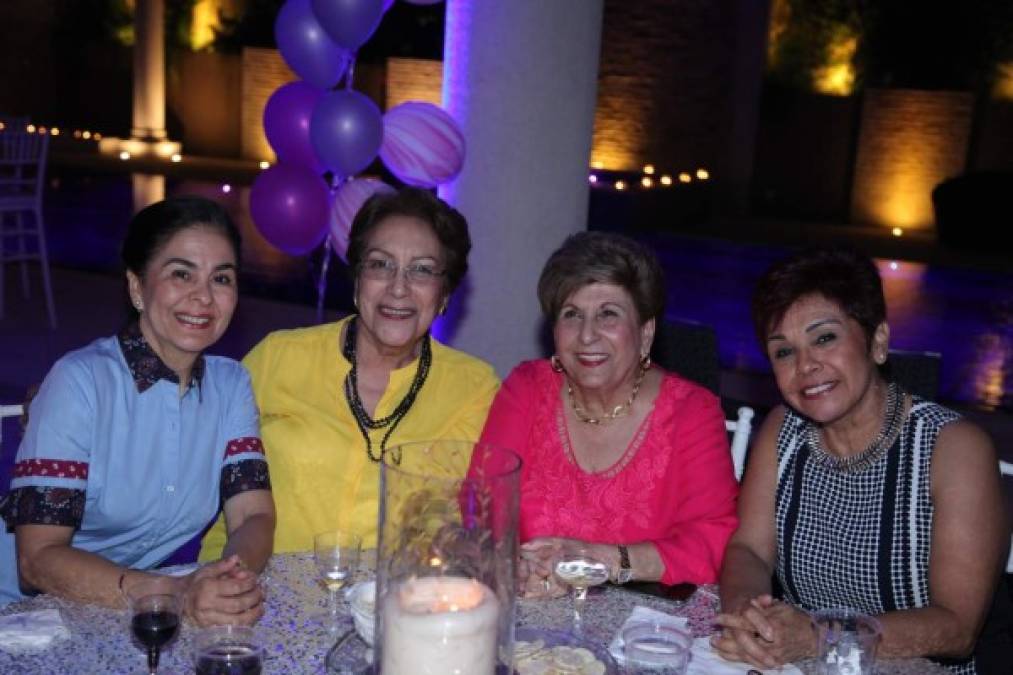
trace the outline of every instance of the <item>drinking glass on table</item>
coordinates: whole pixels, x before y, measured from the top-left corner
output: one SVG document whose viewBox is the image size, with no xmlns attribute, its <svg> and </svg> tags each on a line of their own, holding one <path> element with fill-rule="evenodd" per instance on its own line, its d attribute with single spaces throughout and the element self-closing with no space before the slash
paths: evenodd
<svg viewBox="0 0 1013 675">
<path fill-rule="evenodd" d="M 357 535 L 339 530 L 320 532 L 314 536 L 314 561 L 321 580 L 328 592 L 328 610 L 321 618 L 333 628 L 338 624 L 338 593 L 346 584 L 350 583 L 357 569 L 361 545 L 361 540 Z"/>
<path fill-rule="evenodd" d="M 587 597 L 589 588 L 603 583 L 609 579 L 609 568 L 607 564 L 593 557 L 585 551 L 579 551 L 572 553 L 565 553 L 554 562 L 554 573 L 556 578 L 573 589 L 573 601 L 574 609 L 572 626 L 574 634 L 580 635 L 582 631 L 582 613 Z"/>
<path fill-rule="evenodd" d="M 873 675 L 875 671 L 876 654 L 882 631 L 881 625 L 877 619 L 850 608 L 832 608 L 815 612 L 812 617 L 818 639 L 817 652 L 817 674 L 822 675 Z"/>
<path fill-rule="evenodd" d="M 124 592 L 131 618 L 131 632 L 146 651 L 149 675 L 153 675 L 157 673 L 161 649 L 178 634 L 181 617 L 182 601 L 176 590 L 175 580 L 170 577 L 158 577 L 135 582 Z"/>
<path fill-rule="evenodd" d="M 197 634 L 195 641 L 195 675 L 260 675 L 262 671 L 264 651 L 261 641 L 252 627 L 228 625 L 205 628 Z"/>
</svg>

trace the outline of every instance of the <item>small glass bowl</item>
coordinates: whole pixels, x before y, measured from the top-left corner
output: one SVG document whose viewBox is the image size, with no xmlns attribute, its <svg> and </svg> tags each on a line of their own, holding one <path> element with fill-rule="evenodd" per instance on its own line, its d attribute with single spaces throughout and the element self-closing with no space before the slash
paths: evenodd
<svg viewBox="0 0 1013 675">
<path fill-rule="evenodd" d="M 621 634 L 625 658 L 637 666 L 652 668 L 662 668 L 669 673 L 684 673 L 688 663 L 693 640 L 690 634 L 673 626 L 652 622 L 637 622 L 624 629 Z"/>
</svg>

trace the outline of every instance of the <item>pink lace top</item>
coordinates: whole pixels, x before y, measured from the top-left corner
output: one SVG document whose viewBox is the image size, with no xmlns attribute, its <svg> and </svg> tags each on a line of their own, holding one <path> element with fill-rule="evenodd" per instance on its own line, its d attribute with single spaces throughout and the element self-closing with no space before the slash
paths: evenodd
<svg viewBox="0 0 1013 675">
<path fill-rule="evenodd" d="M 523 362 L 505 380 L 493 404 L 481 440 L 515 450 L 522 458 L 520 514 L 520 541 L 546 536 L 559 536 L 599 543 L 653 543 L 666 565 L 662 583 L 715 583 L 727 541 L 737 525 L 736 508 L 737 484 L 734 477 L 722 410 L 716 397 L 707 390 L 674 374 L 666 373 L 653 407 L 622 458 L 606 471 L 591 474 L 578 467 L 572 453 L 561 399 L 562 375 L 553 372 L 547 360 Z"/>
</svg>

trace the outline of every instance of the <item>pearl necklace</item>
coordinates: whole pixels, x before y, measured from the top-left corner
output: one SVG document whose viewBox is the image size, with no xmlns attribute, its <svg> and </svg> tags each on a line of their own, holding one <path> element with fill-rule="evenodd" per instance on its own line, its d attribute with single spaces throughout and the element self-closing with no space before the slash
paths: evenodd
<svg viewBox="0 0 1013 675">
<path fill-rule="evenodd" d="M 864 471 L 885 455 L 900 433 L 904 418 L 904 396 L 896 383 L 889 383 L 884 406 L 884 423 L 878 435 L 866 449 L 856 455 L 841 457 L 832 454 L 823 447 L 819 426 L 811 422 L 807 423 L 805 433 L 814 463 L 825 468 L 844 474 L 852 474 Z"/>
<path fill-rule="evenodd" d="M 351 412 L 366 443 L 367 454 L 370 460 L 377 463 L 381 461 L 386 450 L 386 443 L 400 422 L 407 414 L 414 402 L 419 391 L 425 383 L 432 361 L 431 348 L 428 334 L 423 337 L 421 347 L 418 366 L 409 390 L 389 416 L 374 420 L 365 409 L 357 391 L 357 369 L 355 340 L 356 332 L 356 319 L 354 318 L 347 325 L 342 353 L 351 364 L 351 369 L 345 379 L 344 384 L 345 397 Z M 381 439 L 379 456 L 374 455 L 368 430 L 388 428 Z M 400 456 L 393 456 L 394 464 L 400 464 Z"/>
<path fill-rule="evenodd" d="M 647 368 L 642 364 L 634 382 L 632 391 L 629 397 L 624 403 L 617 405 L 609 412 L 604 413 L 599 417 L 591 417 L 577 401 L 571 384 L 568 377 L 566 380 L 567 392 L 570 404 L 577 419 L 584 423 L 592 425 L 603 425 L 629 413 L 635 400 L 647 372 Z"/>
</svg>

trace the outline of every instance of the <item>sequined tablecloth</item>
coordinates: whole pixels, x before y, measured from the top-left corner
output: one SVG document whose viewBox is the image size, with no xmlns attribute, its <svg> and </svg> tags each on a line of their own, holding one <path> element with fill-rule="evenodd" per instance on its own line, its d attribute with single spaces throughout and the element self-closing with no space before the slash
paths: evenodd
<svg viewBox="0 0 1013 675">
<path fill-rule="evenodd" d="M 41 596 L 2 608 L 0 615 L 39 609 L 58 608 L 71 634 L 70 638 L 56 642 L 43 651 L 15 654 L 0 650 L 0 673 L 39 674 L 71 673 L 82 674 L 146 673 L 144 655 L 131 640 L 126 612 L 79 604 L 47 596 Z M 265 673 L 282 675 L 322 675 L 326 672 L 324 660 L 335 636 L 311 617 L 325 608 L 324 593 L 318 584 L 311 556 L 307 554 L 286 554 L 273 557 L 266 571 L 267 610 L 258 627 L 266 644 Z M 695 636 L 706 636 L 712 632 L 711 621 L 717 610 L 718 600 L 715 586 L 701 587 L 683 604 L 610 586 L 594 591 L 584 610 L 584 634 L 590 639 L 606 645 L 636 605 L 640 605 L 686 617 Z M 518 623 L 522 625 L 561 629 L 569 629 L 573 607 L 568 599 L 544 601 L 518 601 Z M 184 625 L 180 636 L 163 654 L 159 673 L 193 673 L 191 655 L 194 627 Z M 928 675 L 947 672 L 924 659 L 881 661 L 878 665 L 880 675 Z M 809 664 L 799 664 L 803 671 L 810 672 Z"/>
</svg>

